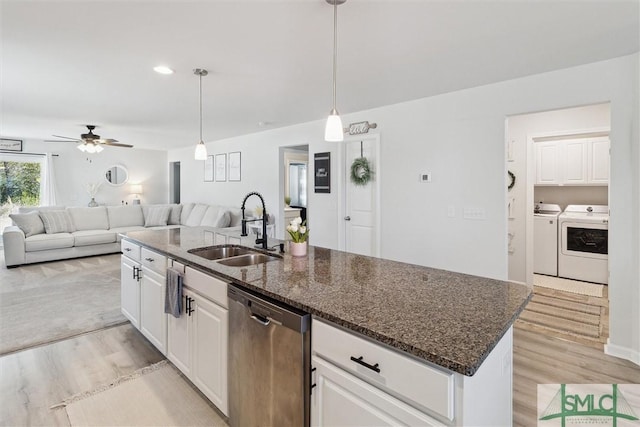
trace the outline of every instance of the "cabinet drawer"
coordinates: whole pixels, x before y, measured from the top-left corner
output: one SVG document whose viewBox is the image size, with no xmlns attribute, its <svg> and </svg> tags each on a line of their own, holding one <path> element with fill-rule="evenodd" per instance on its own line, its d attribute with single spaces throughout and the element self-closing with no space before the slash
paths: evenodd
<svg viewBox="0 0 640 427">
<path fill-rule="evenodd" d="M 140 261 L 141 247 L 129 241 L 123 239 L 121 242 L 121 249 L 122 253 L 133 260 Z"/>
<path fill-rule="evenodd" d="M 399 352 L 387 348 L 361 337 L 329 325 L 314 318 L 312 325 L 312 349 L 313 353 L 336 364 L 349 372 L 353 373 L 379 388 L 390 392 L 402 400 L 420 409 L 425 408 L 450 420 L 454 419 L 454 374 L 429 366 Z M 380 370 L 378 372 L 363 365 L 363 362 Z"/>
<path fill-rule="evenodd" d="M 141 264 L 145 266 L 154 271 L 163 275 L 166 273 L 167 261 L 167 257 L 158 253 L 145 248 L 141 248 L 140 259 Z"/>
<path fill-rule="evenodd" d="M 209 275 L 189 267 L 185 267 L 185 272 L 184 285 L 223 307 L 228 309 L 228 303 L 227 290 L 228 284 L 225 282 Z"/>
</svg>

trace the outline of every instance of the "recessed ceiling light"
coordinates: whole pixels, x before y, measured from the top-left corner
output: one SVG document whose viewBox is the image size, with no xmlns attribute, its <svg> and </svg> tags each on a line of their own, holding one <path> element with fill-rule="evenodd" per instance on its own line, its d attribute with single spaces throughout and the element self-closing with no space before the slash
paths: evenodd
<svg viewBox="0 0 640 427">
<path fill-rule="evenodd" d="M 162 74 L 168 75 L 174 73 L 174 70 L 170 69 L 169 67 L 160 65 L 153 68 L 155 72 Z"/>
</svg>

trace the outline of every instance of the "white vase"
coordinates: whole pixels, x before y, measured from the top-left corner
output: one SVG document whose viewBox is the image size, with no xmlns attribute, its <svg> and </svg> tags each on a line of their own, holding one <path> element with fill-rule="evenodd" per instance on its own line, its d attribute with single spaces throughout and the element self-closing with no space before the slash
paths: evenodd
<svg viewBox="0 0 640 427">
<path fill-rule="evenodd" d="M 306 241 L 300 243 L 290 242 L 290 252 L 292 256 L 299 257 L 306 256 L 307 254 L 307 242 Z"/>
<path fill-rule="evenodd" d="M 90 203 L 89 201 L 88 207 L 97 207 L 98 205 L 98 203 L 94 200 L 96 199 L 92 197 Z"/>
</svg>

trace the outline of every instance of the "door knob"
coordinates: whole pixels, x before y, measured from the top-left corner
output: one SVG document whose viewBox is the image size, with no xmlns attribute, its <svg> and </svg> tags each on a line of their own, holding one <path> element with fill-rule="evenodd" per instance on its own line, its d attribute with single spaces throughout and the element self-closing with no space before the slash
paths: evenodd
<svg viewBox="0 0 640 427">
<path fill-rule="evenodd" d="M 345 215 L 344 220 L 349 221 L 351 220 L 350 216 L 346 216 Z"/>
</svg>

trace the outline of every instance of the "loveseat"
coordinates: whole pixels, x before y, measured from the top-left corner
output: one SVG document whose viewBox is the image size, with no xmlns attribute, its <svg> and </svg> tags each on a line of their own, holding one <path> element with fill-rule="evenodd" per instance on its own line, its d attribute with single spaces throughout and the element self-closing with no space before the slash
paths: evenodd
<svg viewBox="0 0 640 427">
<path fill-rule="evenodd" d="M 21 208 L 20 213 L 10 215 L 15 225 L 6 227 L 3 232 L 5 262 L 8 267 L 47 261 L 120 252 L 120 233 L 149 229 L 161 229 L 188 226 L 207 226 L 221 228 L 240 226 L 241 220 L 241 209 L 212 205 L 189 203 L 188 204 L 103 206 L 91 207 Z"/>
</svg>

